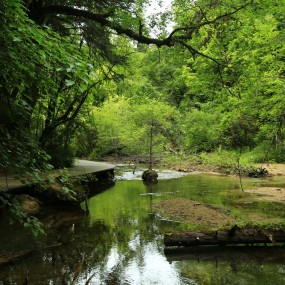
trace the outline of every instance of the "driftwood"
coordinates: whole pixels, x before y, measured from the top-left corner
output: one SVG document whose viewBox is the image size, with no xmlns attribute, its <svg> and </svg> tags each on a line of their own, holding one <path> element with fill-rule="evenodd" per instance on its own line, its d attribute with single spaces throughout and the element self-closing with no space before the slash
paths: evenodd
<svg viewBox="0 0 285 285">
<path fill-rule="evenodd" d="M 165 246 L 181 246 L 185 247 L 205 245 L 239 245 L 262 244 L 272 244 L 285 243 L 285 231 L 270 230 L 266 230 L 251 228 L 244 228 L 242 229 L 236 226 L 235 226 L 229 230 L 219 230 L 215 232 L 188 231 L 179 231 L 165 234 L 164 241 Z"/>
<path fill-rule="evenodd" d="M 30 254 L 33 251 L 30 249 L 26 249 L 28 250 L 24 250 L 8 255 L 0 256 L 0 265 L 7 265 L 13 263 L 17 260 L 26 256 Z"/>
</svg>

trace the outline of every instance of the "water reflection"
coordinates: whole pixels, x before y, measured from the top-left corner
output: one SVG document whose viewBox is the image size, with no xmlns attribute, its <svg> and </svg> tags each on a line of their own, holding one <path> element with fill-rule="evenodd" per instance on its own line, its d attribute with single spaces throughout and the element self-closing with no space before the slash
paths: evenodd
<svg viewBox="0 0 285 285">
<path fill-rule="evenodd" d="M 166 259 L 159 251 L 154 243 L 149 243 L 139 247 L 139 248 L 137 253 L 132 257 L 126 256 L 126 253 L 121 253 L 117 247 L 113 247 L 109 253 L 109 254 L 101 267 L 97 267 L 90 272 L 89 276 L 81 277 L 81 282 L 78 284 L 86 284 L 87 279 L 92 284 L 128 284 L 132 285 L 167 284 L 171 285 L 176 284 L 181 284 L 179 275 L 177 271 Z"/>
<path fill-rule="evenodd" d="M 176 284 L 180 284 L 180 280 L 179 275 L 173 267 L 168 263 L 166 259 L 159 251 L 157 247 L 154 243 L 149 243 L 141 247 L 142 255 L 141 257 L 142 261 L 138 260 L 138 258 L 134 258 L 130 260 L 126 269 L 123 275 L 125 281 L 126 279 L 126 284 L 170 284 L 168 285 Z M 120 283 L 124 285 L 124 282 Z"/>
<path fill-rule="evenodd" d="M 238 211 L 243 212 L 257 210 L 259 214 L 271 210 L 270 214 L 276 216 L 285 211 L 284 205 L 278 204 L 273 207 L 270 203 L 264 204 L 262 209 L 255 204 L 233 204 L 234 198 L 244 194 L 240 192 L 237 178 L 199 175 L 184 175 L 180 178 L 161 180 L 155 185 L 145 185 L 139 180 L 121 180 L 106 191 L 101 192 L 96 190 L 99 194 L 89 199 L 88 206 L 91 214 L 87 217 L 82 215 L 77 221 L 65 219 L 66 223 L 58 223 L 58 216 L 52 215 L 53 224 L 58 227 L 51 226 L 46 237 L 34 238 L 18 227 L 12 228 L 2 224 L 1 229 L 0 241 L 2 245 L 10 244 L 9 232 L 14 237 L 17 250 L 21 249 L 32 248 L 33 252 L 30 256 L 17 262 L 12 266 L 0 266 L 0 285 L 22 285 L 28 276 L 29 284 L 78 285 L 96 284 L 103 285 L 115 285 L 128 284 L 143 285 L 166 284 L 177 285 L 198 284 L 202 285 L 241 284 L 263 285 L 272 284 L 285 284 L 285 257 L 284 248 L 277 251 L 269 250 L 261 256 L 262 250 L 258 249 L 259 258 L 249 258 L 257 254 L 252 252 L 248 256 L 248 250 L 244 253 L 240 248 L 233 251 L 217 248 L 204 248 L 204 252 L 197 253 L 194 249 L 172 253 L 165 251 L 163 243 L 163 236 L 166 231 L 176 229 L 185 228 L 185 223 L 175 223 L 171 220 L 164 218 L 153 212 L 152 205 L 161 201 L 175 197 L 187 197 L 201 202 L 213 204 L 233 212 Z M 256 184 L 259 180 L 247 180 L 245 184 Z M 75 223 L 74 233 L 70 232 L 70 226 Z M 14 250 L 10 245 L 9 250 Z M 5 252 L 1 247 L 1 253 Z"/>
</svg>

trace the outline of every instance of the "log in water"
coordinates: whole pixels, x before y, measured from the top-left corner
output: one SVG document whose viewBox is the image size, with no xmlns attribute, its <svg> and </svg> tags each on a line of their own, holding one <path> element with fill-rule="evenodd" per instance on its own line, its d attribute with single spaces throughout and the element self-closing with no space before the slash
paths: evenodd
<svg viewBox="0 0 285 285">
<path fill-rule="evenodd" d="M 285 243 L 285 231 L 269 230 L 265 230 L 253 228 L 240 228 L 236 226 L 228 230 L 219 230 L 215 232 L 189 231 L 186 230 L 182 231 L 173 232 L 165 234 L 164 241 L 165 246 L 181 246 L 185 247 L 205 245 L 235 245 L 242 244 L 246 245 L 253 244 L 276 244 Z"/>
</svg>

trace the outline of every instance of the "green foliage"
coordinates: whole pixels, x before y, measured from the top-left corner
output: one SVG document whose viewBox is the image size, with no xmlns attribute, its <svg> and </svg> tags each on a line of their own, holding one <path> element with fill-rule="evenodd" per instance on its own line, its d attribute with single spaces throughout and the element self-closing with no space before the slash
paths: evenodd
<svg viewBox="0 0 285 285">
<path fill-rule="evenodd" d="M 176 116 L 176 112 L 174 108 L 167 104 L 156 100 L 152 100 L 148 99 L 145 104 L 135 104 L 132 106 L 133 110 L 133 119 L 136 127 L 141 129 L 140 137 L 138 139 L 147 151 L 150 147 L 151 144 L 156 150 L 160 149 L 161 152 L 163 146 L 166 147 L 171 142 L 170 140 L 172 135 L 171 131 L 175 125 Z M 152 141 L 150 140 L 152 135 Z"/>
<path fill-rule="evenodd" d="M 2 192 L 0 196 L 0 205 L 5 205 L 9 210 L 10 215 L 9 217 L 11 225 L 15 222 L 19 222 L 23 224 L 23 226 L 30 229 L 35 236 L 39 235 L 40 234 L 45 234 L 42 223 L 35 217 L 32 216 L 27 214 L 27 213 L 22 210 L 18 202 L 14 199 L 13 200 L 11 195 L 5 192 Z"/>
<path fill-rule="evenodd" d="M 114 96 L 116 97 L 110 98 L 100 107 L 94 108 L 93 115 L 94 118 L 93 125 L 96 129 L 98 139 L 96 140 L 95 145 L 93 152 L 93 156 L 97 157 L 103 155 L 118 153 L 124 150 L 124 147 L 132 144 L 128 140 L 132 140 L 131 131 L 134 128 L 131 120 L 130 105 L 129 100 L 123 97 Z"/>
<path fill-rule="evenodd" d="M 47 152 L 52 154 L 48 162 L 55 168 L 71 167 L 74 163 L 75 158 L 74 157 L 74 149 L 70 142 L 71 142 L 72 136 L 67 128 L 62 129 L 64 130 L 60 130 L 50 136 L 49 140 L 45 144 L 44 148 Z"/>
<path fill-rule="evenodd" d="M 197 152 L 206 151 L 213 151 L 221 144 L 220 129 L 220 115 L 217 113 L 211 113 L 208 111 L 198 110 L 193 108 L 190 112 L 185 115 L 182 119 L 181 125 L 183 126 L 183 131 L 185 135 L 185 149 L 193 153 Z"/>
<path fill-rule="evenodd" d="M 26 7 L 22 7 L 22 1 L 12 0 L 14 1 L 4 1 L 3 8 L 3 24 L 0 29 L 1 37 L 0 59 L 2 64 L 2 71 L 0 77 L 0 93 L 1 107 L 0 111 L 1 129 L 14 137 L 14 133 L 18 134 L 20 129 L 43 148 L 51 157 L 51 162 L 57 167 L 70 165 L 73 159 L 73 149 L 68 146 L 72 143 L 76 122 L 75 120 L 83 106 L 88 100 L 95 103 L 94 97 L 96 90 L 101 82 L 114 76 L 111 68 L 108 64 L 108 60 L 119 62 L 119 55 L 116 59 L 107 35 L 104 45 L 105 51 L 98 54 L 94 57 L 89 54 L 91 49 L 93 53 L 101 47 L 92 45 L 93 39 L 86 40 L 90 46 L 82 45 L 79 31 L 67 38 L 62 32 L 65 28 L 69 29 L 69 24 L 65 23 L 65 27 L 61 26 L 60 31 L 55 28 L 55 22 L 50 18 L 43 24 L 34 14 L 40 11 L 33 11 L 34 6 L 30 3 L 29 14 L 26 14 Z"/>
<path fill-rule="evenodd" d="M 219 148 L 216 152 L 208 153 L 203 152 L 198 156 L 200 157 L 203 164 L 212 166 L 221 170 L 226 173 L 230 174 L 231 173 L 235 173 L 236 171 L 235 159 L 236 155 L 233 151 L 228 151 L 220 149 Z"/>
<path fill-rule="evenodd" d="M 66 168 L 64 168 L 59 170 L 59 175 L 57 179 L 60 182 L 61 188 L 64 194 L 65 195 L 71 200 L 76 200 L 75 195 L 75 191 L 74 191 L 71 189 L 75 186 L 74 185 L 71 178 L 70 174 Z"/>
<path fill-rule="evenodd" d="M 257 128 L 258 130 L 256 119 L 250 114 L 228 114 L 233 117 L 226 118 L 223 124 L 223 136 L 225 139 L 224 144 L 232 148 L 249 147 L 247 146 L 253 147 L 255 144 L 254 137 L 255 139 Z"/>
<path fill-rule="evenodd" d="M 211 131 L 203 137 L 197 128 L 193 127 L 194 132 L 185 131 L 186 142 L 192 146 L 196 145 L 203 149 L 207 150 L 211 144 L 212 137 L 216 137 L 216 142 L 211 149 L 216 149 L 219 145 L 230 148 L 263 148 L 264 158 L 268 152 L 270 157 L 279 157 L 278 161 L 284 160 L 281 154 L 283 149 L 284 135 L 283 118 L 284 112 L 283 108 L 284 90 L 283 84 L 284 62 L 284 47 L 280 39 L 284 37 L 284 28 L 282 24 L 283 19 L 281 11 L 274 3 L 254 2 L 227 21 L 223 20 L 211 25 L 203 26 L 192 38 L 191 42 L 197 49 L 216 61 L 212 61 L 204 57 L 185 58 L 185 62 L 182 67 L 185 80 L 188 88 L 181 104 L 182 110 L 193 108 L 211 113 L 206 115 L 218 119 L 219 123 L 212 127 L 215 120 L 207 121 L 202 117 L 198 125 L 202 130 L 204 125 L 209 123 Z M 226 12 L 233 8 L 231 1 L 223 1 L 219 4 L 214 1 L 199 1 L 183 3 L 177 2 L 177 21 L 182 24 L 186 18 L 197 19 L 202 22 L 208 21 Z M 195 127 L 195 116 L 196 111 L 191 115 Z"/>
<path fill-rule="evenodd" d="M 122 154 L 146 154 L 149 152 L 150 144 L 152 144 L 155 152 L 162 152 L 164 147 L 168 146 L 174 138 L 172 132 L 175 120 L 175 109 L 164 103 L 154 100 L 150 100 L 144 104 L 137 104 L 126 98 L 115 96 L 104 103 L 103 106 L 94 110 L 94 124 L 98 137 L 93 155 Z M 151 131 L 153 136 L 153 142 L 150 141 Z"/>
<path fill-rule="evenodd" d="M 142 149 L 131 147 L 137 144 L 136 137 L 143 143 L 147 131 L 135 122 L 137 116 L 146 118 L 150 115 L 142 115 L 148 105 L 147 101 L 155 100 L 158 105 L 166 103 L 178 109 L 178 114 L 168 132 L 168 143 L 164 142 L 161 136 L 157 137 L 157 144 L 181 153 L 215 152 L 219 147 L 237 152 L 259 149 L 259 156 L 266 157 L 267 152 L 270 160 L 283 161 L 284 128 L 283 87 L 284 59 L 284 48 L 280 41 L 284 36 L 283 18 L 274 3 L 253 2 L 234 14 L 231 13 L 244 2 L 240 1 L 234 3 L 224 0 L 219 2 L 201 0 L 197 1 L 175 1 L 174 15 L 178 26 L 189 27 L 189 19 L 199 27 L 187 42 L 199 52 L 186 53 L 179 45 L 171 49 L 141 48 L 136 49 L 126 45 L 127 50 L 132 53 L 128 61 L 129 67 L 123 71 L 126 77 L 124 81 L 105 89 L 107 93 L 131 98 L 130 104 L 120 116 L 128 119 L 115 120 L 105 106 L 99 117 L 106 122 L 110 119 L 113 123 L 108 122 L 97 134 L 99 143 L 102 132 L 105 141 L 100 142 L 101 149 L 95 148 L 97 152 L 102 154 L 115 152 L 132 153 L 140 153 Z M 230 17 L 220 17 L 228 12 Z M 155 150 L 163 153 L 162 148 Z M 134 135 L 129 135 L 131 129 Z"/>
<path fill-rule="evenodd" d="M 45 234 L 42 223 L 35 217 L 33 216 L 28 215 L 21 210 L 15 203 L 13 203 L 11 208 L 10 209 L 10 218 L 11 216 L 10 222 L 13 223 L 13 219 L 23 224 L 24 227 L 30 229 L 35 236 L 38 236 L 39 234 L 43 235 Z"/>
<path fill-rule="evenodd" d="M 37 180 L 39 172 L 48 170 L 52 169 L 52 165 L 48 164 L 49 158 L 50 158 L 43 150 L 39 148 L 37 144 L 31 139 L 29 135 L 19 131 L 18 136 L 19 140 L 12 137 L 8 134 L 4 132 L 0 132 L 2 139 L 0 145 L 0 153 L 1 157 L 0 168 L 0 173 L 8 174 L 12 173 L 19 176 L 29 178 L 33 181 Z"/>
</svg>

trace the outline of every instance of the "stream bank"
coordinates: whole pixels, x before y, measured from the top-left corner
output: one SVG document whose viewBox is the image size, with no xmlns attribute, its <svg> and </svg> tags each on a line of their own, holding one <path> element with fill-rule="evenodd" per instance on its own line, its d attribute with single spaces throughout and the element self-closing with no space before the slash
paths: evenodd
<svg viewBox="0 0 285 285">
<path fill-rule="evenodd" d="M 0 192 L 6 192 L 13 195 L 21 203 L 26 204 L 27 209 L 36 203 L 36 199 L 40 201 L 40 203 L 51 204 L 67 204 L 78 205 L 92 195 L 96 194 L 96 187 L 91 187 L 89 190 L 89 184 L 99 181 L 113 181 L 115 166 L 107 163 L 82 160 L 76 160 L 74 167 L 63 169 L 54 170 L 48 173 L 44 173 L 40 175 L 39 182 L 29 181 L 22 182 L 23 180 L 16 179 L 12 176 L 4 177 L 0 177 Z M 35 214 L 32 211 L 31 214 Z"/>
</svg>

